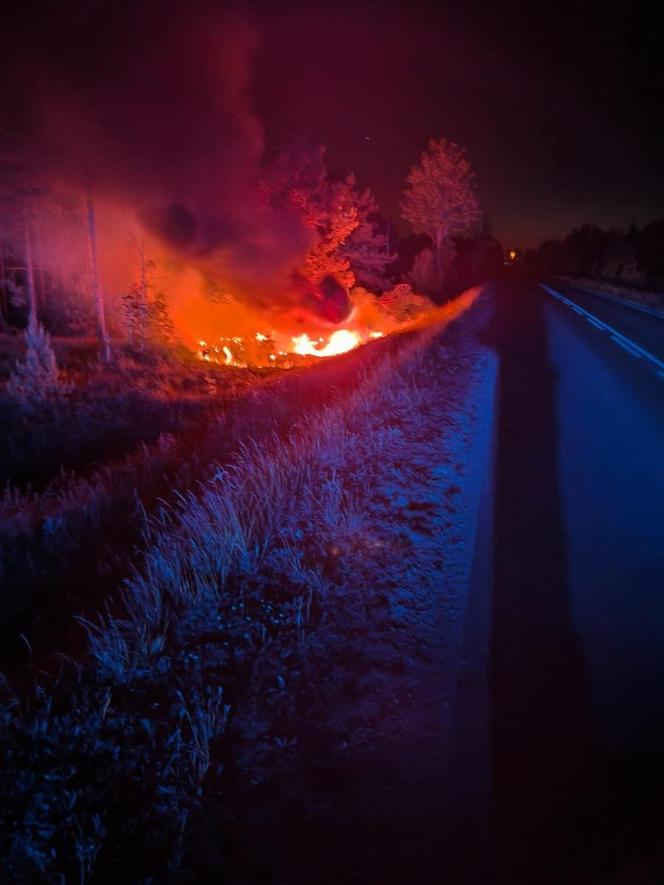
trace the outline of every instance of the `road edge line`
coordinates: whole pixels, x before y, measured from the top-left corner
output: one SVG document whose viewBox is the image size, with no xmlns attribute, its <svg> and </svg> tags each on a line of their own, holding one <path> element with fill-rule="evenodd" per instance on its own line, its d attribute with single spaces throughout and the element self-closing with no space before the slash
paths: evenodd
<svg viewBox="0 0 664 885">
<path fill-rule="evenodd" d="M 644 357 L 660 370 L 664 370 L 664 361 L 660 360 L 648 351 L 608 324 L 590 312 L 576 304 L 562 293 L 542 283 L 538 283 L 539 287 L 577 312 L 581 311 L 587 320 L 602 330 L 607 332 L 619 339 L 616 343 L 624 342 L 625 349 L 630 348 Z"/>
</svg>

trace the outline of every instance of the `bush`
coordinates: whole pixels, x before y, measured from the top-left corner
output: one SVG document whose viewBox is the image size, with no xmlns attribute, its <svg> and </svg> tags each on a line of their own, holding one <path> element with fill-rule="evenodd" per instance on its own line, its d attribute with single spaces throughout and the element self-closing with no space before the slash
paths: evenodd
<svg viewBox="0 0 664 885">
<path fill-rule="evenodd" d="M 422 250 L 415 258 L 410 277 L 416 289 L 428 296 L 440 298 L 455 260 L 456 250 L 453 242 L 446 240 L 441 246 L 437 260 L 433 249 L 429 247 Z"/>
<path fill-rule="evenodd" d="M 88 297 L 75 289 L 63 287 L 50 292 L 43 309 L 43 316 L 45 324 L 53 336 L 92 337 L 96 335 L 96 318 L 93 304 Z"/>
<path fill-rule="evenodd" d="M 409 284 L 403 283 L 397 285 L 383 295 L 379 301 L 381 308 L 391 315 L 399 323 L 405 323 L 411 321 L 434 307 L 433 303 L 426 297 L 415 293 Z"/>
</svg>

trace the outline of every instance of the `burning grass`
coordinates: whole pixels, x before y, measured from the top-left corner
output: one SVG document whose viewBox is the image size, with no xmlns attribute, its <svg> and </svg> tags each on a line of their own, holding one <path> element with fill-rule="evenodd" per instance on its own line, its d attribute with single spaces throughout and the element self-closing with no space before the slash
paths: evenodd
<svg viewBox="0 0 664 885">
<path fill-rule="evenodd" d="M 304 363 L 302 357 L 310 357 L 323 358 L 343 354 L 369 341 L 384 336 L 382 331 L 361 330 L 342 328 L 330 333 L 313 338 L 306 332 L 292 336 L 278 335 L 273 332 L 268 333 L 256 332 L 247 338 L 240 336 L 220 336 L 214 344 L 201 339 L 199 343 L 199 357 L 208 362 L 245 368 L 250 365 L 266 366 L 272 368 L 290 368 Z"/>
</svg>

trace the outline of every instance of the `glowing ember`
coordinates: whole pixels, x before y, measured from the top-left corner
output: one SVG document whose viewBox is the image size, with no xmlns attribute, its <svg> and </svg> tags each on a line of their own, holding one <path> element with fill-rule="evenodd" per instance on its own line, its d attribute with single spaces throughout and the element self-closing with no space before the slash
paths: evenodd
<svg viewBox="0 0 664 885">
<path fill-rule="evenodd" d="M 292 338 L 294 346 L 294 352 L 300 355 L 308 355 L 320 357 L 326 357 L 340 354 L 349 351 L 363 342 L 359 334 L 347 329 L 340 329 L 331 334 L 325 345 L 322 338 L 314 342 L 306 333 Z"/>
</svg>

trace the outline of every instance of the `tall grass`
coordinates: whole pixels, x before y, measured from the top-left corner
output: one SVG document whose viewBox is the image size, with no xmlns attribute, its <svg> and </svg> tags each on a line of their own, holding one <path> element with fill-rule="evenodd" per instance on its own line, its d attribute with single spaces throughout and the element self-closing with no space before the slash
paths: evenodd
<svg viewBox="0 0 664 885">
<path fill-rule="evenodd" d="M 285 438 L 298 417 L 337 397 L 340 391 L 360 383 L 360 375 L 380 357 L 377 348 L 367 348 L 344 363 L 323 364 L 302 372 L 225 381 L 214 397 L 179 410 L 176 402 L 163 401 L 163 410 L 169 409 L 178 433 L 163 433 L 152 443 L 141 442 L 134 451 L 122 459 L 80 474 L 62 469 L 44 488 L 37 490 L 8 485 L 0 501 L 0 568 L 3 578 L 0 596 L 0 628 L 16 639 L 21 632 L 30 633 L 33 646 L 41 655 L 56 636 L 62 643 L 73 606 L 83 607 L 87 614 L 96 611 L 110 590 L 126 575 L 145 514 L 212 473 L 211 462 L 227 463 L 249 438 L 264 438 L 273 433 Z M 44 446 L 51 437 L 62 444 L 55 426 L 33 428 L 37 436 L 33 445 Z M 6 665 L 19 660 L 11 644 L 3 655 Z M 69 433 L 74 433 L 76 410 L 69 407 Z M 61 421 L 65 421 L 67 403 L 58 403 Z M 138 422 L 151 423 L 149 410 Z M 140 437 L 150 435 L 135 428 Z"/>
<path fill-rule="evenodd" d="M 227 781 L 257 783 L 266 754 L 288 752 L 297 738 L 299 709 L 326 657 L 326 636 L 349 626 L 359 631 L 369 615 L 361 568 L 363 550 L 374 542 L 366 505 L 405 457 L 403 433 L 416 425 L 429 404 L 429 391 L 439 367 L 441 345 L 434 328 L 382 348 L 357 385 L 294 424 L 289 433 L 248 441 L 198 489 L 185 492 L 149 520 L 145 535 L 145 553 L 119 596 L 100 616 L 83 621 L 89 640 L 89 660 L 82 666 L 68 664 L 61 683 L 19 699 L 8 690 L 2 715 L 3 791 L 12 799 L 1 808 L 5 872 L 16 881 L 25 881 L 38 874 L 50 881 L 89 881 L 96 869 L 117 876 L 130 873 L 133 881 L 168 875 L 182 860 L 190 822 L 196 818 L 207 795 L 217 795 Z"/>
</svg>

